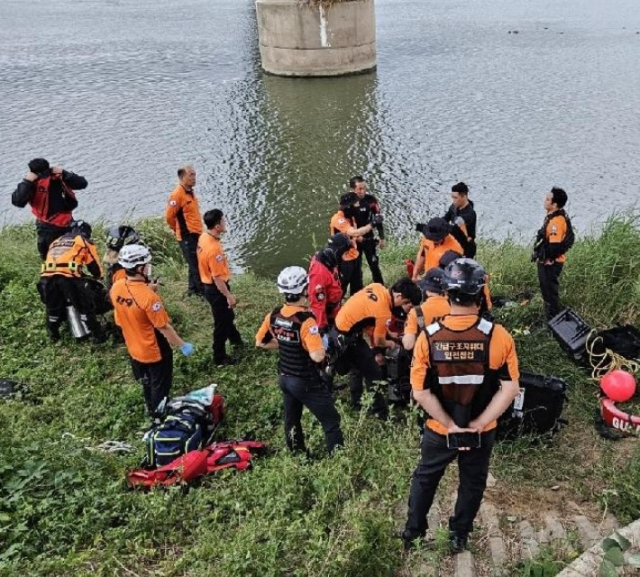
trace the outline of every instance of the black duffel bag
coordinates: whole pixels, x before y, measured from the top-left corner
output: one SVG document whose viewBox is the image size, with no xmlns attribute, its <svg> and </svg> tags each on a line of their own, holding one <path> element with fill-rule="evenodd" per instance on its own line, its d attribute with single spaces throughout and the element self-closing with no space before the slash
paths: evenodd
<svg viewBox="0 0 640 577">
<path fill-rule="evenodd" d="M 523 436 L 553 435 L 566 423 L 561 417 L 563 407 L 567 397 L 567 383 L 559 378 L 545 376 L 523 371 L 520 376 L 520 387 L 521 391 L 512 404 L 499 419 L 497 433 L 498 438 L 511 440 Z"/>
</svg>

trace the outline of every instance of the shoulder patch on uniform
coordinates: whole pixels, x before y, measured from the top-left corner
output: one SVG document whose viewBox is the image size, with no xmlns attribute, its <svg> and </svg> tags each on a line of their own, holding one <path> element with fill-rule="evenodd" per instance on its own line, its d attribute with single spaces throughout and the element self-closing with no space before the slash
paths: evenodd
<svg viewBox="0 0 640 577">
<path fill-rule="evenodd" d="M 154 312 L 156 312 L 160 311 L 163 307 L 161 302 L 158 301 L 153 303 L 152 307 L 151 307 Z"/>
<path fill-rule="evenodd" d="M 343 218 L 339 218 L 341 219 L 338 219 L 338 223 L 341 224 L 345 223 L 347 221 Z"/>
<path fill-rule="evenodd" d="M 219 262 L 222 262 L 224 258 L 224 256 L 220 254 L 216 256 L 215 260 Z"/>
<path fill-rule="evenodd" d="M 177 201 L 175 200 L 170 200 L 169 203 L 170 206 L 175 206 L 177 205 Z"/>
<path fill-rule="evenodd" d="M 555 224 L 551 226 L 550 233 L 552 234 L 556 234 L 558 231 L 557 224 L 556 226 Z"/>
<path fill-rule="evenodd" d="M 312 334 L 318 334 L 319 330 L 318 326 L 316 325 L 312 325 L 309 329 L 309 333 Z"/>
</svg>

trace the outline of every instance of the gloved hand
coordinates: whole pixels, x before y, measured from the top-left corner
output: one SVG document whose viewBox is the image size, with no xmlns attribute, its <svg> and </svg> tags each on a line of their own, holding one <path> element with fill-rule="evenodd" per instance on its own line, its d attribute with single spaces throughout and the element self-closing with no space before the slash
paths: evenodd
<svg viewBox="0 0 640 577">
<path fill-rule="evenodd" d="M 180 349 L 181 353 L 186 357 L 190 356 L 193 354 L 194 350 L 194 346 L 192 343 L 186 342 L 180 347 Z"/>
</svg>

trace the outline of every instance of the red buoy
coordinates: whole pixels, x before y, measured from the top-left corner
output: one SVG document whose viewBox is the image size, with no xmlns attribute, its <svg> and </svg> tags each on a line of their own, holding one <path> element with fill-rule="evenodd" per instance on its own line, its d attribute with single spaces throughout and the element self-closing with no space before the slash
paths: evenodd
<svg viewBox="0 0 640 577">
<path fill-rule="evenodd" d="M 602 377 L 600 384 L 602 390 L 606 396 L 616 402 L 625 402 L 631 399 L 635 393 L 636 389 L 636 382 L 634 376 L 623 370 L 616 369 L 608 373 Z"/>
</svg>

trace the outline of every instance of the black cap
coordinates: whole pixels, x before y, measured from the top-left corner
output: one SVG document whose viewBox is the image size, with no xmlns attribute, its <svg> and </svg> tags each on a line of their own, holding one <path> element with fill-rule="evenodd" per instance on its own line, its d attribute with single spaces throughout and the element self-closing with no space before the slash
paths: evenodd
<svg viewBox="0 0 640 577">
<path fill-rule="evenodd" d="M 349 207 L 355 204 L 359 199 L 355 192 L 349 192 L 344 194 L 340 198 L 340 207 Z"/>
<path fill-rule="evenodd" d="M 443 241 L 450 232 L 450 227 L 446 220 L 440 217 L 436 217 L 429 220 L 425 227 L 423 227 L 422 231 L 424 235 L 428 240 L 437 241 Z"/>
<path fill-rule="evenodd" d="M 419 287 L 425 297 L 427 291 L 440 294 L 444 293 L 443 279 L 444 271 L 438 267 L 433 267 L 428 270 L 423 278 L 418 283 Z"/>
<path fill-rule="evenodd" d="M 464 256 L 461 253 L 451 250 L 444 252 L 438 263 L 440 268 L 444 269 L 452 262 Z"/>
</svg>

